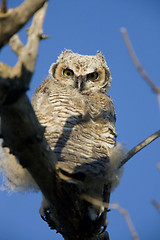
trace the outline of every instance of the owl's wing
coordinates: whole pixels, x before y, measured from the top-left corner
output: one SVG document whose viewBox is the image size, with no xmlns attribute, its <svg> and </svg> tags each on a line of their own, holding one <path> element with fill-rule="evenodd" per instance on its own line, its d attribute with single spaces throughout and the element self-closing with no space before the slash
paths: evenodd
<svg viewBox="0 0 160 240">
<path fill-rule="evenodd" d="M 106 126 L 112 131 L 114 136 L 116 137 L 117 135 L 115 131 L 116 114 L 115 111 L 113 103 L 110 97 L 100 93 L 94 93 L 88 97 L 86 101 L 87 109 L 88 112 L 87 113 L 93 121 L 101 123 L 105 126 L 104 127 Z"/>
</svg>

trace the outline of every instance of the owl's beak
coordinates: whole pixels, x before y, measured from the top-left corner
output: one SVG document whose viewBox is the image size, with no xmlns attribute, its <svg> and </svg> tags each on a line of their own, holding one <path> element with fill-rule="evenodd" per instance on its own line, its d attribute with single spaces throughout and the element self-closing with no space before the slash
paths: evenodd
<svg viewBox="0 0 160 240">
<path fill-rule="evenodd" d="M 78 76 L 76 76 L 75 82 L 75 86 L 80 92 L 83 91 L 84 87 L 84 76 L 80 75 Z"/>
</svg>

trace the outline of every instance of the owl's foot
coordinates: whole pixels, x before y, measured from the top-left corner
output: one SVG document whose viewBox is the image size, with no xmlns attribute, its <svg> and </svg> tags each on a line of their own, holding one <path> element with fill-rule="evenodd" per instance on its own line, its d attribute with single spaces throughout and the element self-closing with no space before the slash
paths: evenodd
<svg viewBox="0 0 160 240">
<path fill-rule="evenodd" d="M 40 211 L 39 212 L 42 219 L 47 222 L 47 220 L 49 213 L 49 209 L 40 209 Z"/>
<path fill-rule="evenodd" d="M 40 212 L 40 215 L 43 220 L 48 223 L 48 224 L 51 230 L 52 229 L 56 229 L 56 226 L 52 218 L 53 214 L 49 208 L 43 209 L 41 208 L 39 212 Z"/>
<path fill-rule="evenodd" d="M 96 228 L 99 234 L 100 240 L 101 238 L 101 236 L 103 240 L 103 237 L 102 236 L 105 236 L 104 240 L 109 239 L 108 235 L 106 235 L 106 229 L 108 224 L 107 213 L 108 210 L 103 208 L 104 209 L 100 208 L 102 209 L 95 208 L 95 206 L 90 206 L 88 209 L 88 215 L 90 219 L 93 223 L 94 227 L 95 225 L 94 231 Z"/>
<path fill-rule="evenodd" d="M 106 229 L 108 224 L 108 220 L 106 215 L 106 211 L 104 211 L 103 213 L 102 211 L 101 217 L 100 215 L 99 220 L 102 224 L 101 228 L 99 232 L 99 234 L 100 234 L 104 233 Z"/>
</svg>

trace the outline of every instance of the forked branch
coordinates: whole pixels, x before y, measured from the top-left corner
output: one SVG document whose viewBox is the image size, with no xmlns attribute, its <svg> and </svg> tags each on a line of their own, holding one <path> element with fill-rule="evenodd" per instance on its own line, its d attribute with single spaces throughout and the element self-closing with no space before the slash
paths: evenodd
<svg viewBox="0 0 160 240">
<path fill-rule="evenodd" d="M 9 39 L 23 27 L 33 15 L 36 11 L 40 9 L 47 0 L 27 0 L 23 2 L 20 6 L 14 9 L 7 9 L 6 6 L 6 1 L 3 0 L 1 5 L 0 22 L 0 50 L 9 40 Z"/>
<path fill-rule="evenodd" d="M 10 40 L 10 44 L 12 49 L 18 56 L 18 61 L 16 65 L 12 68 L 1 62 L 0 65 L 0 102 L 2 105 L 5 100 L 9 97 L 9 101 L 13 103 L 17 97 L 27 90 L 29 88 L 29 84 L 33 73 L 35 68 L 35 65 L 37 57 L 38 49 L 40 40 L 42 39 L 43 34 L 42 27 L 47 6 L 46 2 L 43 7 L 37 11 L 34 15 L 32 24 L 28 31 L 28 40 L 26 45 L 23 45 L 18 36 L 18 34 L 13 35 L 13 36 Z"/>
</svg>

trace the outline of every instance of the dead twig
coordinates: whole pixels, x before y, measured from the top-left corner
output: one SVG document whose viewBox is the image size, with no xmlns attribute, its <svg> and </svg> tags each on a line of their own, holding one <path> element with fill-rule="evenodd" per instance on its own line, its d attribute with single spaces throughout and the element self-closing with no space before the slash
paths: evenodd
<svg viewBox="0 0 160 240">
<path fill-rule="evenodd" d="M 139 238 L 134 226 L 130 217 L 129 213 L 125 209 L 121 208 L 119 204 L 116 203 L 112 204 L 107 203 L 91 197 L 91 196 L 84 194 L 83 193 L 82 198 L 90 203 L 99 207 L 107 208 L 108 210 L 108 208 L 117 210 L 119 213 L 123 215 L 125 219 L 129 229 L 131 233 L 131 235 L 134 240 L 138 240 Z"/>
<path fill-rule="evenodd" d="M 151 135 L 143 141 L 130 150 L 125 156 L 125 158 L 121 161 L 121 165 L 118 167 L 121 167 L 131 158 L 137 153 L 145 147 L 155 140 L 159 137 L 160 137 L 160 130 L 158 130 L 158 131 Z"/>
<path fill-rule="evenodd" d="M 160 88 L 156 86 L 152 80 L 144 70 L 141 65 L 134 51 L 130 40 L 127 32 L 126 28 L 121 28 L 121 32 L 123 36 L 124 40 L 125 43 L 129 53 L 133 62 L 140 74 L 145 80 L 154 92 L 157 94 L 159 106 L 160 106 Z"/>
<path fill-rule="evenodd" d="M 159 164 L 158 162 L 157 167 L 160 172 L 160 163 Z"/>
<path fill-rule="evenodd" d="M 9 39 L 23 27 L 34 14 L 36 12 L 42 7 L 47 0 L 28 0 L 24 1 L 21 5 L 14 9 L 7 9 L 7 12 L 6 9 L 6 1 L 4 0 L 2 2 L 1 8 L 0 21 L 0 48 L 2 48 L 7 42 L 8 44 Z"/>
<path fill-rule="evenodd" d="M 158 211 L 160 214 L 160 204 L 155 200 L 153 200 L 151 201 L 153 205 Z"/>
<path fill-rule="evenodd" d="M 1 6 L 0 9 L 1 14 L 2 13 L 6 13 L 7 12 L 6 1 L 7 0 L 2 0 Z"/>
<path fill-rule="evenodd" d="M 151 202 L 153 205 L 158 211 L 160 214 L 160 203 L 159 203 L 155 200 L 153 199 Z M 157 164 L 157 168 L 160 172 L 160 163 Z"/>
<path fill-rule="evenodd" d="M 26 45 L 22 45 L 24 44 L 20 41 L 18 34 L 14 34 L 10 40 L 9 42 L 12 49 L 17 55 L 18 57 L 18 61 L 14 67 L 12 68 L 3 63 L 0 63 L 0 99 L 1 105 L 7 99 L 12 91 L 16 94 L 12 94 L 12 99 L 10 99 L 13 103 L 15 99 L 29 88 L 29 84 L 33 73 L 34 72 L 37 55 L 38 51 L 39 43 L 43 34 L 42 27 L 46 11 L 47 5 L 47 1 L 42 8 L 37 11 L 34 15 L 33 19 L 32 24 L 27 33 L 28 35 L 28 40 Z"/>
</svg>

